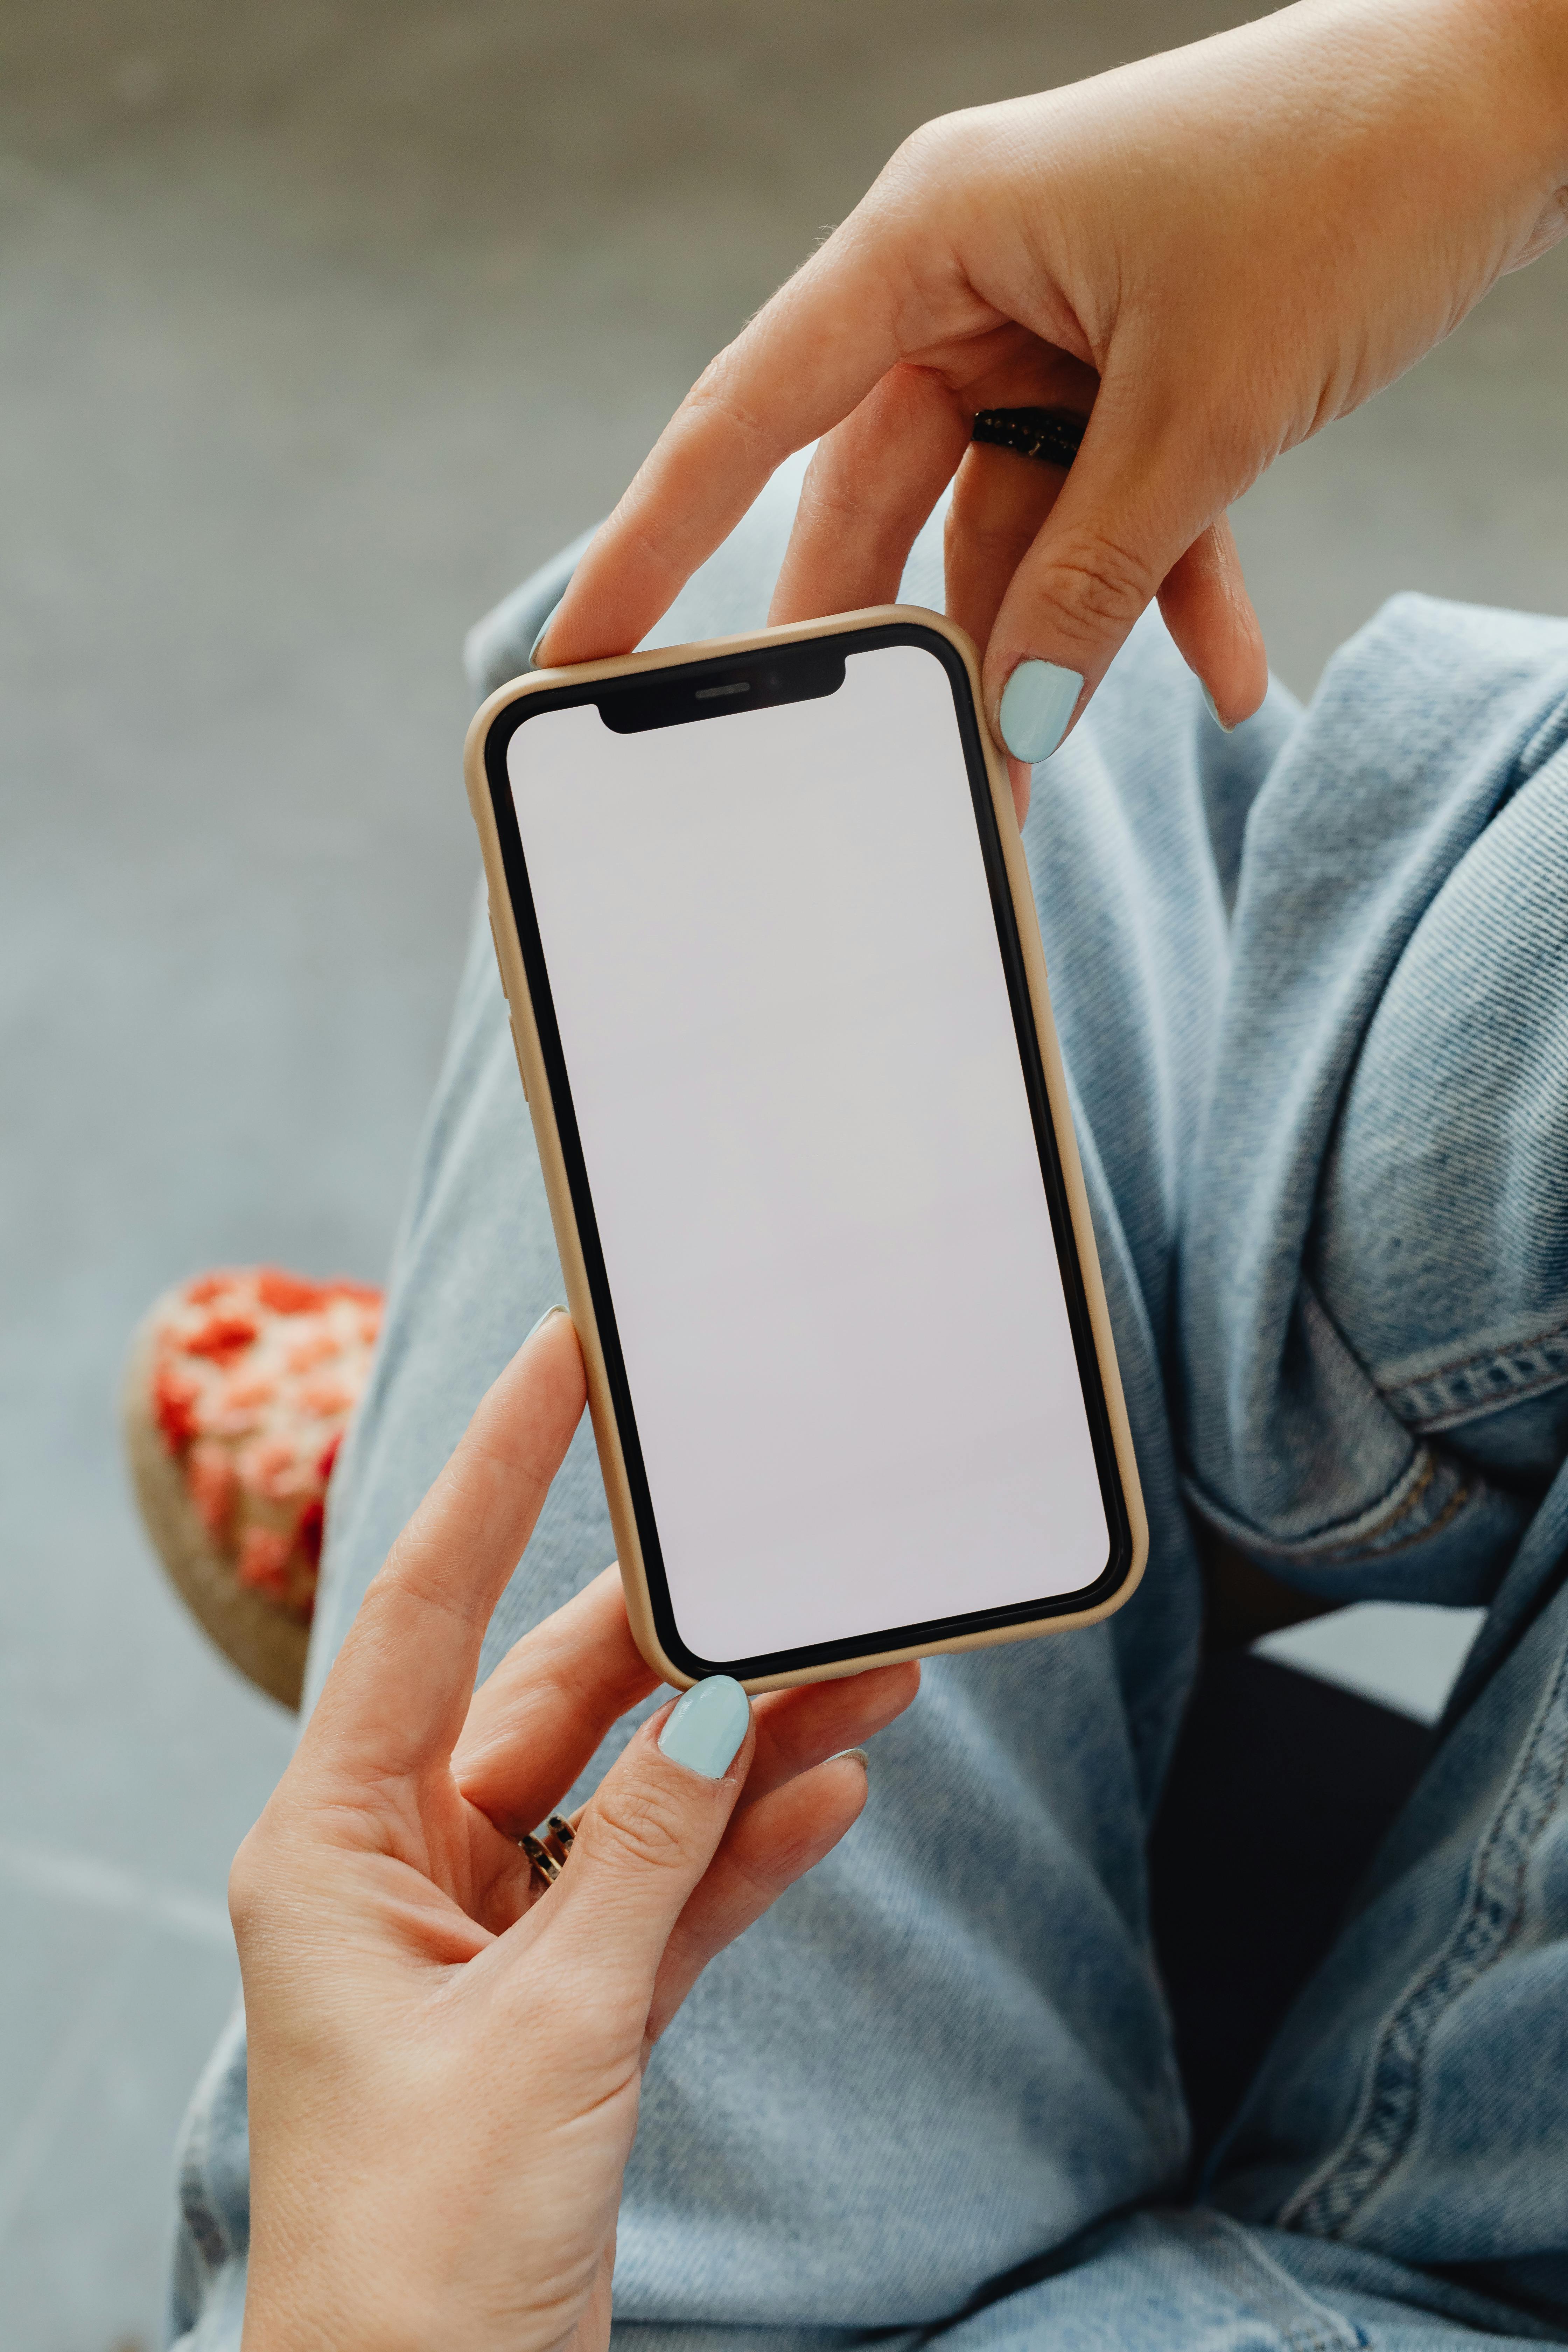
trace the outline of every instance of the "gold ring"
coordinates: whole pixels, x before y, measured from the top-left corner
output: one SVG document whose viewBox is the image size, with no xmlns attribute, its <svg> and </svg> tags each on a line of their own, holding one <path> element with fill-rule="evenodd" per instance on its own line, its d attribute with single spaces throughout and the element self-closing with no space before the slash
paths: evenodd
<svg viewBox="0 0 1568 2352">
<path fill-rule="evenodd" d="M 547 1829 L 552 1842 L 549 1845 L 531 1833 L 525 1833 L 516 1841 L 529 1860 L 534 1872 L 549 1885 L 558 1879 L 574 1843 L 575 1834 L 570 1824 L 561 1815 L 552 1813 L 548 1819 Z"/>
</svg>

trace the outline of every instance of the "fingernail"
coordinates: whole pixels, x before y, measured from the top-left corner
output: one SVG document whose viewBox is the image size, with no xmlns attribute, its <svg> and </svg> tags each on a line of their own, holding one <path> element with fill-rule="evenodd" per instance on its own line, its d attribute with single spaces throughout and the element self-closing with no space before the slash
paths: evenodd
<svg viewBox="0 0 1568 2352">
<path fill-rule="evenodd" d="M 1206 685 L 1203 685 L 1204 698 L 1210 716 L 1215 725 L 1227 734 L 1234 731 L 1234 725 L 1226 721 L 1221 718 L 1214 698 Z"/>
<path fill-rule="evenodd" d="M 682 1696 L 668 1719 L 658 1741 L 661 1751 L 676 1762 L 713 1780 L 723 1777 L 743 1741 L 751 1717 L 750 1701 L 740 1684 L 729 1676 L 716 1675 L 697 1683 Z"/>
<path fill-rule="evenodd" d="M 528 667 L 531 670 L 540 666 L 539 659 L 540 648 L 560 608 L 559 603 L 551 611 L 535 637 L 528 659 Z"/>
<path fill-rule="evenodd" d="M 858 1762 L 868 1777 L 868 1755 L 863 1748 L 856 1747 L 840 1752 L 830 1760 L 854 1760 Z"/>
<path fill-rule="evenodd" d="M 1048 759 L 1059 744 L 1085 683 L 1080 674 L 1044 660 L 1026 659 L 1014 669 L 1002 696 L 999 711 L 1000 732 L 1008 751 L 1017 759 L 1037 763 Z"/>
<path fill-rule="evenodd" d="M 563 1305 L 556 1304 L 547 1307 L 526 1336 L 524 1345 L 531 1339 L 554 1317 L 567 1314 L 567 1310 Z"/>
</svg>

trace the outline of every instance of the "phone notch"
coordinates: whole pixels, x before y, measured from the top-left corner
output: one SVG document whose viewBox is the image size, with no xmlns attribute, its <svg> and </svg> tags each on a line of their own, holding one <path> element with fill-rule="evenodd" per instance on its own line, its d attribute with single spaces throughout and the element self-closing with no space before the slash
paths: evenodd
<svg viewBox="0 0 1568 2352">
<path fill-rule="evenodd" d="M 828 644 L 809 642 L 770 648 L 765 656 L 742 656 L 639 677 L 605 680 L 595 698 L 604 725 L 618 734 L 630 734 L 794 702 L 818 699 L 837 693 L 845 682 L 845 656 Z"/>
</svg>

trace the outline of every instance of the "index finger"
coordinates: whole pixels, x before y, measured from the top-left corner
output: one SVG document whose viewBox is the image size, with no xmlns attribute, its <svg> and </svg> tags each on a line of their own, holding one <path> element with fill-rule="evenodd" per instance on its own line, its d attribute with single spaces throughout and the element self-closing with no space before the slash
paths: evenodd
<svg viewBox="0 0 1568 2352">
<path fill-rule="evenodd" d="M 300 1743 L 300 1759 L 344 1774 L 355 1787 L 405 1778 L 426 1766 L 449 1759 L 468 1712 L 485 1630 L 528 1539 L 582 1413 L 586 1387 L 574 1328 L 563 1311 L 552 1311 L 534 1330 L 481 1402 L 459 1444 L 372 1581 Z"/>
<path fill-rule="evenodd" d="M 874 264 L 868 250 L 852 251 L 841 227 L 704 371 L 586 551 L 538 649 L 553 667 L 629 652 L 666 612 L 687 580 L 733 530 L 782 461 L 844 419 L 903 353 L 892 289 L 896 272 Z"/>
</svg>

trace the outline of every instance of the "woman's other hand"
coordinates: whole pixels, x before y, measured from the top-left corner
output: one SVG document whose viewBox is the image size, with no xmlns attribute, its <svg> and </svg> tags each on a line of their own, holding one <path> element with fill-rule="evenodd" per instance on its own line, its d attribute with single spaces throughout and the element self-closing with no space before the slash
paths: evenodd
<svg viewBox="0 0 1568 2352">
<path fill-rule="evenodd" d="M 1021 814 L 1029 761 L 1049 755 L 1152 597 L 1226 724 L 1252 713 L 1266 689 L 1266 656 L 1225 514 L 1277 457 L 1384 387 L 1448 332 L 1495 280 L 1568 230 L 1568 9 L 1558 0 L 1304 0 L 1257 23 L 1078 85 L 935 121 L 906 142 L 855 212 L 703 373 L 580 565 L 544 640 L 552 664 L 621 653 L 638 642 L 790 452 L 820 436 L 773 607 L 775 622 L 812 617 L 892 600 L 915 534 L 956 472 L 946 547 L 948 611 L 984 648 L 986 717 L 1010 751 Z M 1071 473 L 969 440 L 977 409 L 1024 404 L 1093 413 Z"/>
<path fill-rule="evenodd" d="M 895 1667 L 767 1696 L 750 1709 L 736 1685 L 710 1683 L 671 1737 L 666 1717 L 641 1726 L 580 1817 L 568 1864 L 547 1892 L 516 1842 L 556 1808 L 615 1720 L 655 1685 L 631 1640 L 613 1570 L 520 1643 L 474 1695 L 482 1637 L 581 1414 L 584 1385 L 574 1332 L 563 1314 L 540 1328 L 486 1398 L 458 1450 L 373 1584 L 281 1783 L 237 1859 L 230 1888 L 247 2017 L 253 2200 L 246 2351 L 440 2346 L 443 2352 L 602 2346 L 607 2337 L 616 2210 L 648 2051 L 703 1967 L 844 1834 L 865 1801 L 864 1763 L 840 1753 L 900 1712 L 918 1686 L 918 1668 Z"/>
</svg>

